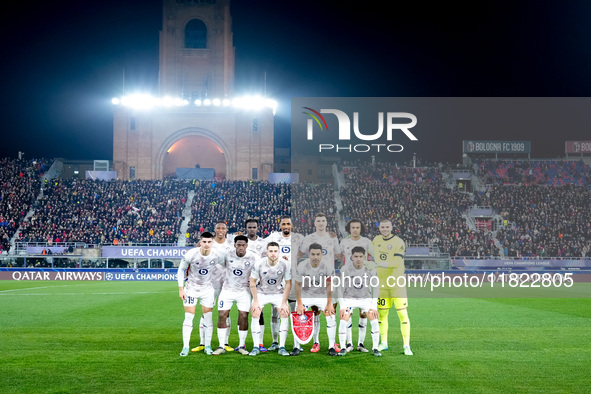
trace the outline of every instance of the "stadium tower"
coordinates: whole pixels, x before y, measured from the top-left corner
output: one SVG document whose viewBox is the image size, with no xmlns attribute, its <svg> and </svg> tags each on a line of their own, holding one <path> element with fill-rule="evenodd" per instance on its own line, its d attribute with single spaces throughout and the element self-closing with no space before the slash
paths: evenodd
<svg viewBox="0 0 591 394">
<path fill-rule="evenodd" d="M 159 98 L 140 94 L 114 99 L 114 134 L 113 163 L 119 179 L 161 179 L 179 172 L 193 179 L 197 173 L 211 175 L 215 170 L 215 176 L 233 180 L 266 179 L 273 167 L 274 102 L 260 97 L 234 98 L 234 54 L 230 0 L 163 0 L 163 25 L 160 33 L 159 74 Z"/>
</svg>

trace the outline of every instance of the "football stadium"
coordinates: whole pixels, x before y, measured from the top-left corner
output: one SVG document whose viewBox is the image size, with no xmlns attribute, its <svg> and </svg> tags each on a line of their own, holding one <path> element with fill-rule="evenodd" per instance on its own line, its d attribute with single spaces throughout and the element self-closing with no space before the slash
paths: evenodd
<svg viewBox="0 0 591 394">
<path fill-rule="evenodd" d="M 159 20 L 157 94 L 131 93 L 129 87 L 109 99 L 110 160 L 71 160 L 43 147 L 44 155 L 29 159 L 26 137 L 16 152 L 0 158 L 0 387 L 2 393 L 41 392 L 370 392 L 589 392 L 591 353 L 591 154 L 587 98 L 484 98 L 324 97 L 302 94 L 290 97 L 291 125 L 282 124 L 280 102 L 265 94 L 238 94 L 241 59 L 234 37 L 233 18 L 242 19 L 243 2 L 224 0 L 166 0 L 152 2 Z M 555 144 L 542 137 L 563 125 Z M 441 160 L 442 149 L 454 153 L 450 160 Z M 74 158 L 76 147 L 65 147 Z"/>
</svg>

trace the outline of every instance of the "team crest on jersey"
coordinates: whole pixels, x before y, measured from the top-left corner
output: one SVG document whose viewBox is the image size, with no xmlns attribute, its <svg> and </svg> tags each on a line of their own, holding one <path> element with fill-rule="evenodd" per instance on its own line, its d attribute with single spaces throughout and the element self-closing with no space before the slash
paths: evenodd
<svg viewBox="0 0 591 394">
<path fill-rule="evenodd" d="M 314 325 L 313 311 L 307 311 L 300 315 L 295 312 L 291 312 L 292 326 L 292 332 L 297 340 L 300 344 L 305 344 L 309 342 L 313 337 Z"/>
<path fill-rule="evenodd" d="M 246 267 L 249 267 L 251 263 L 248 261 L 246 261 L 245 264 Z"/>
<path fill-rule="evenodd" d="M 261 250 L 262 246 L 261 245 L 257 245 L 256 248 L 257 251 Z"/>
<path fill-rule="evenodd" d="M 389 251 L 390 250 L 392 249 L 392 245 L 390 243 L 388 246 Z"/>
</svg>

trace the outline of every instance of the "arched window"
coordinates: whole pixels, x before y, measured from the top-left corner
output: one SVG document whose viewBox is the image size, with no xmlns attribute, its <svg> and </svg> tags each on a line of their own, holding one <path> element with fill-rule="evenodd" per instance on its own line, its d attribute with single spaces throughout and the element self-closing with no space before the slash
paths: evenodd
<svg viewBox="0 0 591 394">
<path fill-rule="evenodd" d="M 186 24 L 185 31 L 185 48 L 200 49 L 205 49 L 207 46 L 207 30 L 206 26 L 204 22 L 198 19 L 193 19 Z"/>
</svg>

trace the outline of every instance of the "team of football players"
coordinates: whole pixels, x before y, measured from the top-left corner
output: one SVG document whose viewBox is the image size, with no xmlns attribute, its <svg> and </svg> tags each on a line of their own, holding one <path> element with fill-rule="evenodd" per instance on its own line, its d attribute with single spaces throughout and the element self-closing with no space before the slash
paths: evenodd
<svg viewBox="0 0 591 394">
<path fill-rule="evenodd" d="M 302 316 L 307 310 L 313 311 L 314 327 L 312 352 L 319 352 L 320 313 L 325 314 L 329 356 L 343 356 L 353 350 L 351 315 L 354 309 L 359 309 L 359 337 L 356 349 L 361 352 L 371 352 L 364 345 L 368 318 L 370 323 L 373 355 L 381 357 L 381 351 L 388 350 L 388 312 L 394 305 L 400 318 L 404 355 L 412 355 L 410 348 L 410 326 L 407 310 L 406 287 L 391 287 L 388 277 L 404 275 L 404 242 L 392 233 L 392 222 L 386 219 L 379 223 L 380 234 L 371 241 L 364 236 L 365 228 L 359 219 L 351 219 L 345 229 L 350 235 L 339 243 L 335 234 L 327 231 L 327 217 L 319 212 L 314 219 L 315 232 L 305 236 L 292 232 L 292 223 L 289 217 L 281 217 L 278 231 L 263 239 L 257 235 L 258 223 L 256 219 L 248 219 L 245 224 L 246 235 L 239 233 L 228 236 L 226 224 L 221 221 L 216 224 L 214 234 L 204 231 L 197 246 L 186 253 L 179 266 L 177 275 L 179 291 L 185 310 L 185 317 L 182 328 L 183 348 L 180 355 L 187 356 L 198 301 L 202 310 L 199 327 L 201 344 L 192 350 L 217 355 L 234 350 L 244 355 L 254 356 L 267 350 L 263 345 L 264 321 L 261 313 L 266 304 L 271 304 L 273 312 L 271 323 L 273 342 L 268 350 L 277 350 L 281 356 L 298 356 L 302 351 L 301 343 L 294 334 L 294 348 L 290 354 L 285 347 L 289 326 L 290 310 Z M 228 313 L 235 302 L 238 310 L 238 326 L 239 346 L 234 349 L 228 343 L 232 324 Z M 217 332 L 219 347 L 213 351 L 211 345 L 213 330 L 212 310 L 216 299 L 218 308 Z M 250 353 L 246 348 L 249 311 L 252 315 L 250 326 L 254 346 Z M 337 330 L 336 311 L 340 303 L 338 335 L 342 348 L 336 342 Z M 343 261 L 342 267 L 335 267 L 335 261 Z"/>
</svg>

